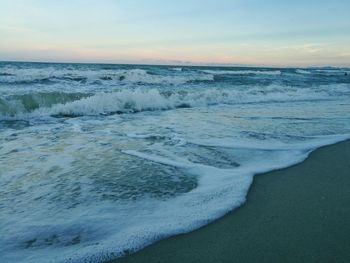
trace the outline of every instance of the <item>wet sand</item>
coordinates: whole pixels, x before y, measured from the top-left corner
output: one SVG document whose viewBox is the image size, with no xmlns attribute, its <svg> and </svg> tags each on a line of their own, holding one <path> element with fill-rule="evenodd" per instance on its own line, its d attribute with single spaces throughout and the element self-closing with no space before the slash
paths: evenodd
<svg viewBox="0 0 350 263">
<path fill-rule="evenodd" d="M 312 153 L 307 160 L 300 164 L 284 169 L 258 175 L 255 178 L 244 205 L 211 224 L 190 233 L 176 236 L 160 241 L 136 253 L 114 261 L 112 263 L 134 263 L 138 262 L 159 263 L 174 262 L 178 263 L 187 262 L 235 262 L 244 263 L 284 262 L 331 263 L 350 262 L 350 141 L 346 141 L 337 144 L 321 148 Z"/>
</svg>

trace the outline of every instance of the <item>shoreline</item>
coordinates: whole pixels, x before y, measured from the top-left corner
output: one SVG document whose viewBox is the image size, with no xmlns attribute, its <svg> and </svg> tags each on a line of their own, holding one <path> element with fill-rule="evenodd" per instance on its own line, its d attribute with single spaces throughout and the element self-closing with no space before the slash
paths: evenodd
<svg viewBox="0 0 350 263">
<path fill-rule="evenodd" d="M 157 242 L 135 253 L 109 262 L 109 263 L 150 262 L 264 262 L 350 262 L 350 140 L 319 148 L 312 152 L 307 159 L 300 163 L 287 168 L 256 175 L 247 196 L 246 202 L 240 207 L 230 212 L 223 217 L 201 228 L 186 234 L 176 235 Z"/>
</svg>

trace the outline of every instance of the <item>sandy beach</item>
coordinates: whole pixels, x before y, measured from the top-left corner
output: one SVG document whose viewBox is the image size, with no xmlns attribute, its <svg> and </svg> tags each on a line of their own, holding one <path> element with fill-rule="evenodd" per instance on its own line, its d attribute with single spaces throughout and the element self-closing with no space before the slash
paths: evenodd
<svg viewBox="0 0 350 263">
<path fill-rule="evenodd" d="M 115 263 L 134 262 L 238 262 L 318 262 L 350 262 L 350 140 L 333 145 L 324 147 L 316 150 L 304 162 L 288 168 L 258 175 L 255 178 L 244 205 L 220 219 L 202 228 L 191 233 L 180 235 L 163 240 L 136 253 L 114 261 Z"/>
</svg>

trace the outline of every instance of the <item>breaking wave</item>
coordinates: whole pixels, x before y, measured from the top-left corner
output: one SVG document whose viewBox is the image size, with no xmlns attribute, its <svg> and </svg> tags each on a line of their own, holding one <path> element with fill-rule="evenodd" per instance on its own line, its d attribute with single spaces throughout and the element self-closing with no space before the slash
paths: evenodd
<svg viewBox="0 0 350 263">
<path fill-rule="evenodd" d="M 0 96 L 0 115 L 10 116 L 14 116 L 21 113 L 29 113 L 34 111 L 40 108 L 49 108 L 56 104 L 65 104 L 70 102 L 79 100 L 87 97 L 92 95 L 88 93 L 75 93 L 53 92 L 40 92 L 38 93 L 32 93 L 19 95 L 15 95 L 9 96 L 2 98 Z"/>
<path fill-rule="evenodd" d="M 0 98 L 0 116 L 5 117 L 21 117 L 23 114 L 31 116 L 53 116 L 72 117 L 88 115 L 106 115 L 149 111 L 166 110 L 180 108 L 201 107 L 222 104 L 230 104 L 259 103 L 316 100 L 325 100 L 334 98 L 335 96 L 350 95 L 350 85 L 319 86 L 316 88 L 296 88 L 284 86 L 272 85 L 263 88 L 258 86 L 257 87 L 230 89 L 220 89 L 188 90 L 184 89 L 178 90 L 138 89 L 125 89 L 113 92 L 102 92 L 94 94 L 80 93 L 60 93 L 58 92 L 29 94 L 4 98 Z"/>
</svg>

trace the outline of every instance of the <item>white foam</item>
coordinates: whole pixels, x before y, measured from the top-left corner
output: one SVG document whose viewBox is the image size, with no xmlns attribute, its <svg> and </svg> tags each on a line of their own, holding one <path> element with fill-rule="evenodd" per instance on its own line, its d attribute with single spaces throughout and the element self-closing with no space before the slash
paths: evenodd
<svg viewBox="0 0 350 263">
<path fill-rule="evenodd" d="M 280 151 L 297 150 L 304 151 L 308 151 L 313 150 L 324 145 L 334 144 L 339 141 L 342 141 L 350 138 L 350 134 L 346 134 L 342 135 L 313 136 L 308 138 L 306 136 L 304 142 L 290 143 L 285 143 L 278 141 L 274 141 L 270 140 L 266 141 L 256 141 L 248 140 L 240 138 L 234 141 L 226 138 L 220 139 L 214 139 L 206 140 L 202 139 L 192 140 L 188 140 L 189 143 L 191 143 L 202 146 L 219 147 L 225 148 L 242 149 L 267 150 Z"/>
<path fill-rule="evenodd" d="M 272 140 L 262 144 L 255 141 L 233 142 L 210 139 L 202 141 L 202 145 L 210 146 L 240 148 L 248 149 L 249 158 L 244 157 L 239 167 L 222 169 L 200 163 L 193 163 L 184 156 L 177 156 L 162 145 L 155 146 L 161 149 L 161 155 L 137 150 L 122 150 L 125 154 L 163 165 L 175 167 L 188 176 L 195 176 L 198 181 L 197 187 L 188 192 L 163 201 L 144 198 L 134 202 L 113 202 L 94 199 L 94 193 L 89 190 L 95 183 L 87 178 L 79 183 L 84 188 L 80 206 L 62 211 L 56 203 L 50 205 L 33 199 L 50 196 L 52 189 L 45 186 L 44 180 L 35 186 L 35 192 L 31 191 L 32 182 L 28 182 L 24 191 L 27 195 L 25 199 L 31 200 L 32 208 L 23 212 L 22 216 L 0 217 L 3 229 L 0 238 L 0 252 L 2 256 L 2 262 L 80 262 L 84 261 L 99 262 L 123 255 L 128 251 L 134 251 L 165 237 L 194 230 L 222 216 L 229 211 L 238 207 L 244 202 L 254 174 L 289 166 L 302 161 L 316 147 L 350 138 L 349 135 L 334 136 L 305 137 L 304 143 L 288 144 Z M 31 148 L 18 153 L 15 162 L 23 160 L 32 172 L 44 170 L 49 171 L 52 167 L 61 166 L 69 176 L 64 177 L 69 187 L 69 180 L 80 180 L 71 170 L 77 156 L 81 155 L 88 160 L 101 159 L 95 155 L 103 149 L 94 150 L 96 138 L 102 140 L 109 135 L 112 142 L 117 140 L 112 133 L 103 133 L 102 137 L 97 137 L 98 133 L 86 134 L 80 126 L 77 134 L 67 135 L 64 130 L 58 144 L 36 146 L 44 142 L 42 135 L 52 136 L 53 130 L 62 128 L 57 124 L 55 127 L 44 127 L 38 132 L 33 128 L 22 133 L 33 134 L 34 138 L 29 137 L 20 137 L 20 142 L 10 141 L 3 145 L 6 151 L 17 145 L 30 145 L 34 149 L 42 151 L 34 154 Z M 49 185 L 61 178 L 62 174 L 58 173 L 47 178 Z M 130 137 L 146 139 L 152 135 L 144 133 L 136 134 L 128 133 Z M 46 155 L 45 162 L 33 161 L 40 155 Z M 53 150 L 55 154 L 47 156 L 48 149 Z M 30 246 L 32 241 L 35 246 L 24 249 L 24 245 Z M 116 126 L 113 119 L 109 128 Z M 108 129 L 104 123 L 101 132 Z M 75 131 L 77 129 L 74 125 L 69 128 Z M 87 148 L 82 152 L 81 147 L 91 146 Z M 78 244 L 71 244 L 75 240 L 79 240 Z M 16 204 L 17 208 L 24 204 Z M 114 152 L 108 149 L 112 156 Z M 16 174 L 22 173 L 17 169 Z M 11 227 L 14 223 L 17 227 Z"/>
<path fill-rule="evenodd" d="M 170 69 L 172 69 L 172 70 L 176 71 L 180 71 L 184 70 L 180 67 L 175 67 Z"/>
<path fill-rule="evenodd" d="M 295 72 L 299 74 L 308 74 L 306 75 L 313 74 L 311 72 L 306 70 L 300 69 L 296 69 Z"/>
<path fill-rule="evenodd" d="M 183 168 L 189 168 L 194 166 L 190 162 L 183 160 L 180 159 L 182 158 L 175 158 L 178 160 L 171 160 L 160 156 L 150 155 L 152 154 L 147 154 L 140 152 L 132 150 L 126 150 L 121 152 L 128 154 L 151 161 L 159 163 L 166 165 L 178 167 Z"/>
</svg>

